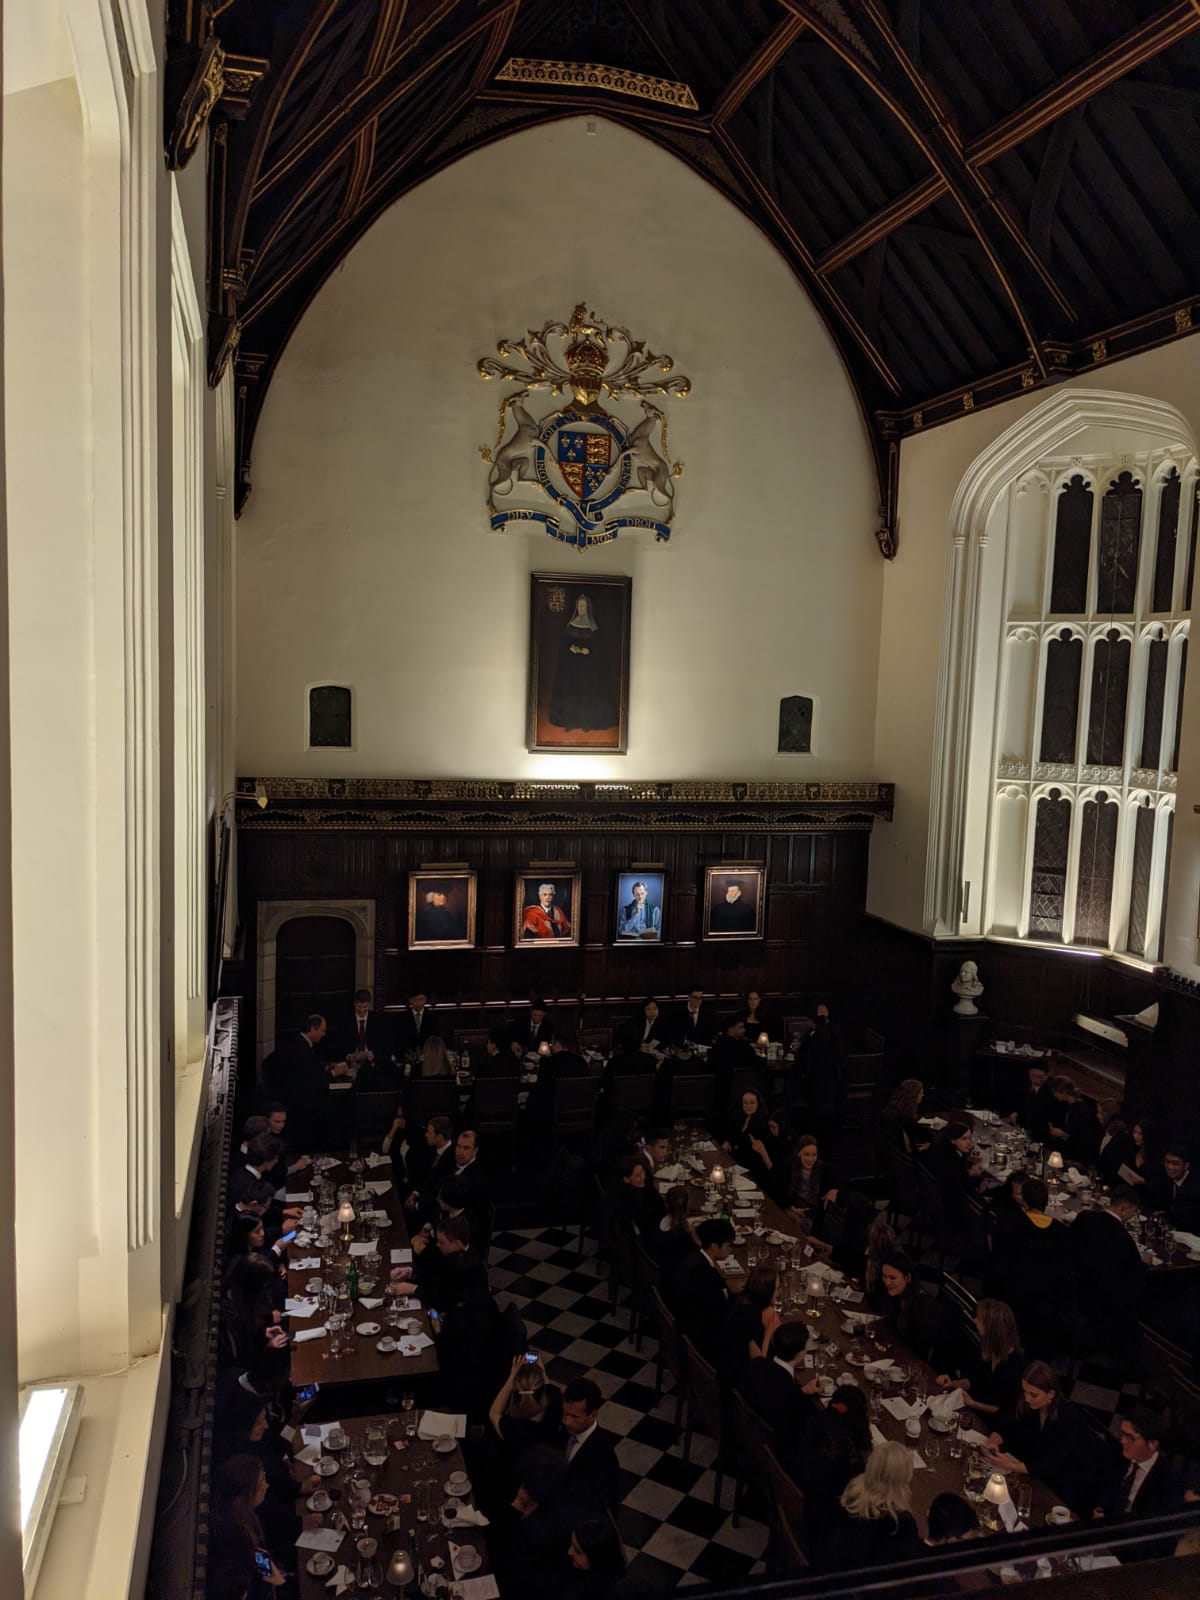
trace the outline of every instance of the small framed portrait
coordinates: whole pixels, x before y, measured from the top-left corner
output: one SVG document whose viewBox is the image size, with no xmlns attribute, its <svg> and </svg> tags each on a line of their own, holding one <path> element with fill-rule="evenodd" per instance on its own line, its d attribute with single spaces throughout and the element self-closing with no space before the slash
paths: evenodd
<svg viewBox="0 0 1200 1600">
<path fill-rule="evenodd" d="M 577 871 L 551 869 L 518 873 L 515 886 L 513 943 L 516 948 L 545 948 L 578 946 L 579 942 L 579 921 L 581 910 L 581 874 Z"/>
<path fill-rule="evenodd" d="M 614 943 L 622 945 L 636 942 L 652 944 L 661 944 L 665 903 L 665 873 L 660 870 L 618 871 L 616 888 Z"/>
<path fill-rule="evenodd" d="M 623 754 L 627 751 L 628 729 L 631 578 L 582 576 L 577 573 L 534 573 L 532 577 L 527 736 L 528 751 L 604 751 Z"/>
<path fill-rule="evenodd" d="M 759 939 L 763 937 L 765 913 L 765 868 L 761 863 L 743 866 L 725 865 L 705 868 L 703 940 L 708 941 Z"/>
<path fill-rule="evenodd" d="M 475 944 L 477 873 L 470 869 L 437 870 L 410 871 L 408 879 L 407 949 L 443 949 L 471 947 Z"/>
</svg>

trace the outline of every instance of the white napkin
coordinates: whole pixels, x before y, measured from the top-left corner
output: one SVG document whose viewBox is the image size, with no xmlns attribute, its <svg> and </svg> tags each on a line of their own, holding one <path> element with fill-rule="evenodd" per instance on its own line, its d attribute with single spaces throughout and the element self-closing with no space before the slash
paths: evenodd
<svg viewBox="0 0 1200 1600">
<path fill-rule="evenodd" d="M 392 1265 L 400 1265 L 411 1264 L 413 1259 L 413 1253 L 411 1248 L 393 1248 L 390 1252 L 390 1260 Z"/>
<path fill-rule="evenodd" d="M 313 1201 L 314 1196 L 312 1190 L 306 1191 L 285 1193 L 284 1198 L 286 1203 L 291 1204 L 307 1204 Z"/>
<path fill-rule="evenodd" d="M 1012 1532 L 1019 1518 L 1016 1506 L 1010 1498 L 1002 1502 L 999 1508 L 1001 1518 L 1007 1531 Z"/>
<path fill-rule="evenodd" d="M 716 1147 L 715 1143 L 711 1139 L 699 1142 L 696 1147 L 697 1151 L 715 1151 Z"/>
<path fill-rule="evenodd" d="M 1200 1236 L 1176 1230 L 1175 1235 L 1177 1242 L 1190 1252 L 1195 1251 L 1200 1251 Z"/>
<path fill-rule="evenodd" d="M 393 1185 L 391 1180 L 369 1180 L 366 1184 L 367 1189 L 377 1196 L 382 1196 L 392 1189 Z"/>
<path fill-rule="evenodd" d="M 913 1466 L 915 1470 L 929 1470 L 927 1464 L 923 1459 L 918 1451 L 914 1449 L 912 1453 Z"/>
<path fill-rule="evenodd" d="M 488 1518 L 476 1508 L 468 1505 L 461 1505 L 455 1521 L 456 1525 L 465 1525 L 485 1527 L 490 1525 Z"/>
<path fill-rule="evenodd" d="M 887 1442 L 886 1437 L 875 1423 L 871 1421 L 870 1426 L 870 1435 L 873 1446 L 881 1445 Z"/>
<path fill-rule="evenodd" d="M 861 1303 L 864 1298 L 864 1292 L 846 1286 L 832 1290 L 830 1296 L 833 1300 L 853 1305 Z"/>
<path fill-rule="evenodd" d="M 676 1182 L 685 1176 L 684 1169 L 679 1164 L 675 1163 L 658 1168 L 655 1177 L 662 1181 Z"/>
<path fill-rule="evenodd" d="M 340 1595 L 351 1589 L 356 1581 L 354 1571 L 345 1565 L 339 1565 L 326 1584 L 327 1588 L 333 1589 L 334 1593 Z"/>
<path fill-rule="evenodd" d="M 320 1256 L 312 1257 L 294 1260 L 290 1265 L 290 1270 L 297 1271 L 307 1271 L 320 1269 L 322 1263 Z"/>
<path fill-rule="evenodd" d="M 382 1297 L 361 1297 L 359 1302 L 364 1309 L 372 1310 L 380 1307 L 383 1303 Z"/>
<path fill-rule="evenodd" d="M 422 1413 L 418 1426 L 418 1437 L 427 1441 L 445 1437 L 463 1438 L 466 1430 L 466 1414 L 450 1414 L 428 1410 Z"/>
<path fill-rule="evenodd" d="M 753 1179 L 748 1176 L 741 1173 L 736 1173 L 733 1177 L 733 1185 L 739 1192 L 752 1191 L 757 1187 Z"/>
<path fill-rule="evenodd" d="M 338 1549 L 345 1536 L 344 1531 L 334 1528 L 322 1527 L 302 1531 L 295 1541 L 295 1548 L 332 1553 Z"/>
<path fill-rule="evenodd" d="M 382 1166 L 390 1165 L 391 1160 L 391 1156 L 373 1152 L 366 1156 L 365 1161 L 366 1166 L 374 1168 Z"/>
<path fill-rule="evenodd" d="M 952 1389 L 944 1393 L 928 1397 L 927 1403 L 930 1413 L 942 1422 L 949 1422 L 955 1412 L 961 1409 L 964 1402 L 962 1390 Z"/>
<path fill-rule="evenodd" d="M 495 1600 L 500 1595 L 495 1576 L 487 1575 L 463 1579 L 457 1585 L 463 1600 Z"/>
<path fill-rule="evenodd" d="M 321 1458 L 322 1452 L 320 1444 L 311 1444 L 295 1452 L 294 1459 L 308 1465 L 314 1465 Z"/>
<path fill-rule="evenodd" d="M 988 1437 L 977 1430 L 960 1428 L 959 1436 L 963 1442 L 976 1447 L 986 1446 Z"/>
<path fill-rule="evenodd" d="M 391 1226 L 391 1218 L 386 1209 L 365 1210 L 361 1215 L 363 1221 L 372 1222 L 381 1227 Z"/>
<path fill-rule="evenodd" d="M 884 1399 L 881 1404 L 898 1421 L 906 1421 L 910 1418 L 922 1416 L 926 1408 L 925 1400 L 916 1400 L 910 1403 L 899 1396 L 893 1396 Z"/>
<path fill-rule="evenodd" d="M 747 1220 L 754 1219 L 757 1213 L 753 1207 L 735 1207 L 733 1210 L 733 1217 L 740 1220 Z"/>
<path fill-rule="evenodd" d="M 321 1326 L 300 1330 L 293 1333 L 292 1337 L 294 1344 L 326 1336 L 327 1330 L 325 1326 Z"/>
<path fill-rule="evenodd" d="M 417 1356 L 424 1348 L 431 1346 L 434 1342 L 430 1336 L 423 1333 L 419 1333 L 414 1335 L 406 1336 L 398 1341 L 398 1348 L 401 1354 L 407 1357 Z"/>
<path fill-rule="evenodd" d="M 919 1119 L 920 1124 L 936 1131 L 942 1129 L 947 1125 L 946 1119 L 935 1116 L 928 1116 Z"/>
<path fill-rule="evenodd" d="M 348 1253 L 352 1256 L 364 1256 L 372 1253 L 377 1247 L 369 1242 L 355 1242 L 350 1245 Z"/>
<path fill-rule="evenodd" d="M 419 1299 L 402 1297 L 397 1299 L 397 1310 L 406 1311 L 421 1310 L 421 1305 Z"/>
<path fill-rule="evenodd" d="M 301 1230 L 296 1232 L 293 1242 L 297 1247 L 302 1248 L 307 1247 L 315 1243 L 315 1236 L 305 1231 Z"/>
<path fill-rule="evenodd" d="M 896 1363 L 893 1358 L 884 1358 L 879 1360 L 868 1362 L 863 1369 L 866 1374 L 871 1375 L 885 1372 L 889 1373 L 897 1370 Z"/>
<path fill-rule="evenodd" d="M 285 1301 L 285 1314 L 297 1318 L 304 1318 L 311 1317 L 317 1310 L 318 1302 L 314 1299 L 288 1297 Z"/>
</svg>

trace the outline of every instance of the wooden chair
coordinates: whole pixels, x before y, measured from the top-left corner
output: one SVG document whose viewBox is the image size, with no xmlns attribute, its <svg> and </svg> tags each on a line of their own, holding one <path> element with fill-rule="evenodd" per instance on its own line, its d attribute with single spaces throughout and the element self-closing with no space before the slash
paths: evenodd
<svg viewBox="0 0 1200 1600">
<path fill-rule="evenodd" d="M 447 1115 L 457 1122 L 459 1109 L 457 1085 L 453 1075 L 441 1078 L 415 1079 L 410 1082 L 406 1095 L 408 1116 L 410 1129 L 416 1124 L 434 1115 Z"/>
<path fill-rule="evenodd" d="M 689 1462 L 692 1433 L 698 1431 L 717 1441 L 718 1453 L 714 1463 L 713 1507 L 720 1507 L 720 1491 L 724 1479 L 727 1444 L 722 1423 L 721 1396 L 714 1369 L 701 1355 L 690 1339 L 685 1336 L 682 1341 L 688 1384 L 688 1405 L 683 1451 L 683 1459 Z"/>
<path fill-rule="evenodd" d="M 756 1091 L 760 1097 L 760 1102 L 764 1108 L 768 1105 L 769 1095 L 769 1072 L 765 1065 L 761 1067 L 747 1067 L 734 1072 L 731 1077 L 730 1098 L 729 1107 L 717 1107 L 718 1111 L 723 1111 L 740 1106 L 741 1096 L 748 1091 Z"/>
<path fill-rule="evenodd" d="M 945 1221 L 941 1191 L 937 1181 L 919 1160 L 914 1163 L 917 1184 L 918 1204 L 918 1226 L 920 1234 L 930 1239 L 932 1248 L 939 1255 L 939 1267 L 943 1266 L 946 1252 Z"/>
<path fill-rule="evenodd" d="M 356 1092 L 354 1096 L 354 1114 L 355 1134 L 360 1147 L 378 1149 L 380 1143 L 391 1127 L 399 1100 L 398 1094 L 388 1091 Z"/>
<path fill-rule="evenodd" d="M 895 1145 L 888 1145 L 888 1206 L 886 1214 L 888 1221 L 898 1230 L 902 1218 L 907 1218 L 914 1227 L 921 1206 L 917 1182 L 916 1164 L 913 1158 Z"/>
<path fill-rule="evenodd" d="M 563 1078 L 556 1081 L 553 1093 L 553 1132 L 555 1143 L 581 1135 L 592 1135 L 595 1121 L 595 1104 L 599 1085 L 597 1077 L 583 1078 Z"/>
<path fill-rule="evenodd" d="M 885 1049 L 885 1037 L 872 1028 L 865 1027 L 863 1033 L 864 1048 L 866 1052 L 883 1056 Z"/>
<path fill-rule="evenodd" d="M 797 1014 L 783 1016 L 783 1027 L 785 1043 L 790 1046 L 792 1040 L 798 1038 L 802 1040 L 809 1033 L 813 1031 L 815 1025 L 814 1019 L 806 1015 Z"/>
<path fill-rule="evenodd" d="M 735 1485 L 733 1512 L 733 1526 L 738 1526 L 740 1514 L 744 1504 L 746 1489 L 752 1485 L 757 1489 L 765 1502 L 770 1503 L 770 1484 L 765 1458 L 775 1442 L 774 1428 L 750 1407 L 741 1395 L 734 1392 L 734 1435 Z"/>
<path fill-rule="evenodd" d="M 676 1320 L 667 1304 L 658 1285 L 653 1285 L 650 1291 L 650 1304 L 658 1329 L 658 1349 L 656 1379 L 656 1387 L 661 1394 L 663 1389 L 665 1372 L 671 1373 L 676 1393 L 676 1405 L 675 1426 L 678 1431 L 681 1425 L 686 1394 L 686 1364 Z"/>
<path fill-rule="evenodd" d="M 768 1445 L 763 1451 L 769 1489 L 768 1499 L 773 1511 L 781 1565 L 784 1571 L 793 1571 L 808 1566 L 808 1533 L 804 1493 L 780 1464 L 772 1447 Z"/>
<path fill-rule="evenodd" d="M 672 1078 L 669 1107 L 669 1120 L 673 1122 L 707 1118 L 711 1111 L 714 1089 L 714 1078 L 712 1074 L 685 1074 Z"/>
<path fill-rule="evenodd" d="M 1165 1390 L 1169 1389 L 1177 1372 L 1186 1369 L 1190 1362 L 1189 1354 L 1184 1348 L 1175 1344 L 1143 1321 L 1139 1326 L 1141 1337 L 1141 1377 Z"/>
<path fill-rule="evenodd" d="M 632 1117 L 649 1113 L 652 1107 L 655 1084 L 653 1073 L 615 1076 L 611 1081 L 610 1111 L 614 1114 Z"/>
<path fill-rule="evenodd" d="M 577 1034 L 577 1048 L 581 1053 L 586 1050 L 593 1050 L 601 1052 L 606 1056 L 612 1053 L 612 1027 L 607 1027 L 580 1029 Z"/>
<path fill-rule="evenodd" d="M 1189 1361 L 1187 1367 L 1177 1366 L 1172 1369 L 1170 1386 L 1167 1391 L 1173 1448 L 1185 1458 L 1194 1458 L 1200 1436 L 1200 1387 L 1191 1375 Z"/>
<path fill-rule="evenodd" d="M 883 1055 L 874 1053 L 849 1054 L 846 1063 L 846 1101 L 845 1124 L 847 1128 L 862 1131 L 869 1127 L 873 1112 L 876 1089 L 882 1071 Z"/>
<path fill-rule="evenodd" d="M 460 1053 L 464 1050 L 469 1051 L 472 1056 L 482 1055 L 485 1051 L 489 1036 L 489 1030 L 477 1028 L 460 1028 L 454 1030 L 453 1038 L 455 1050 Z"/>
<path fill-rule="evenodd" d="M 515 1076 L 502 1078 L 482 1077 L 476 1080 L 470 1108 L 469 1121 L 479 1135 L 500 1136 L 511 1143 L 514 1170 L 516 1163 L 516 1131 L 520 1078 Z"/>
</svg>

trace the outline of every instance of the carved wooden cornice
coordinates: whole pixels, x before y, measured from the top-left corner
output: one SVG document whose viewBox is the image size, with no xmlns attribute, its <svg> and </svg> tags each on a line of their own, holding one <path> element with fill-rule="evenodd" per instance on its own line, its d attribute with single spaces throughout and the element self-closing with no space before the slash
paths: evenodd
<svg viewBox="0 0 1200 1600">
<path fill-rule="evenodd" d="M 238 827 L 252 832 L 290 830 L 361 830 L 432 831 L 460 828 L 496 832 L 508 830 L 606 832 L 623 831 L 692 832 L 728 829 L 773 833 L 869 831 L 876 819 L 892 820 L 895 785 L 875 782 L 777 782 L 726 780 L 643 781 L 636 782 L 451 779 L 314 779 L 246 777 L 238 780 L 238 794 L 251 797 L 260 784 L 270 801 L 266 808 L 239 810 Z"/>
</svg>

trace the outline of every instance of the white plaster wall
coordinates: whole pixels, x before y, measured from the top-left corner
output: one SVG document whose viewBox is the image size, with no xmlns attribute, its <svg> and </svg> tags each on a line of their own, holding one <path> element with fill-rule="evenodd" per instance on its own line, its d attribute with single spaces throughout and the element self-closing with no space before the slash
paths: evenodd
<svg viewBox="0 0 1200 1600">
<path fill-rule="evenodd" d="M 878 498 L 863 427 L 838 357 L 807 297 L 768 242 L 708 185 L 659 149 L 613 124 L 574 120 L 519 134 L 458 163 L 391 208 L 323 288 L 292 338 L 271 386 L 253 451 L 253 493 L 236 532 L 238 771 L 257 774 L 356 775 L 893 777 L 874 757 L 878 619 L 884 571 L 872 534 Z M 670 545 L 634 532 L 582 557 L 544 534 L 491 534 L 479 445 L 494 442 L 499 389 L 478 379 L 474 363 L 502 338 L 568 315 L 579 299 L 672 356 L 694 384 L 688 400 L 668 403 L 671 454 L 686 461 Z M 626 757 L 532 756 L 524 750 L 529 572 L 629 573 L 634 579 L 629 752 Z M 329 680 L 355 689 L 354 751 L 305 751 L 305 687 Z M 818 751 L 811 758 L 776 754 L 779 697 L 805 693 L 819 700 Z"/>
<path fill-rule="evenodd" d="M 1043 401 L 1045 394 L 1032 394 L 907 439 L 902 446 L 899 508 L 900 552 L 883 574 L 875 760 L 879 773 L 897 782 L 896 817 L 890 828 L 876 828 L 872 841 L 868 910 L 909 929 L 922 927 L 938 674 L 946 619 L 944 609 L 951 504 L 961 481 L 977 457 L 1016 421 Z M 1164 961 L 1191 976 L 1200 976 L 1195 911 L 1200 893 L 1200 820 L 1191 809 L 1200 796 L 1200 673 L 1190 672 L 1187 687 Z M 1098 370 L 1061 387 L 1102 389 L 1146 396 L 1174 405 L 1200 436 L 1200 362 L 1194 337 Z"/>
</svg>

